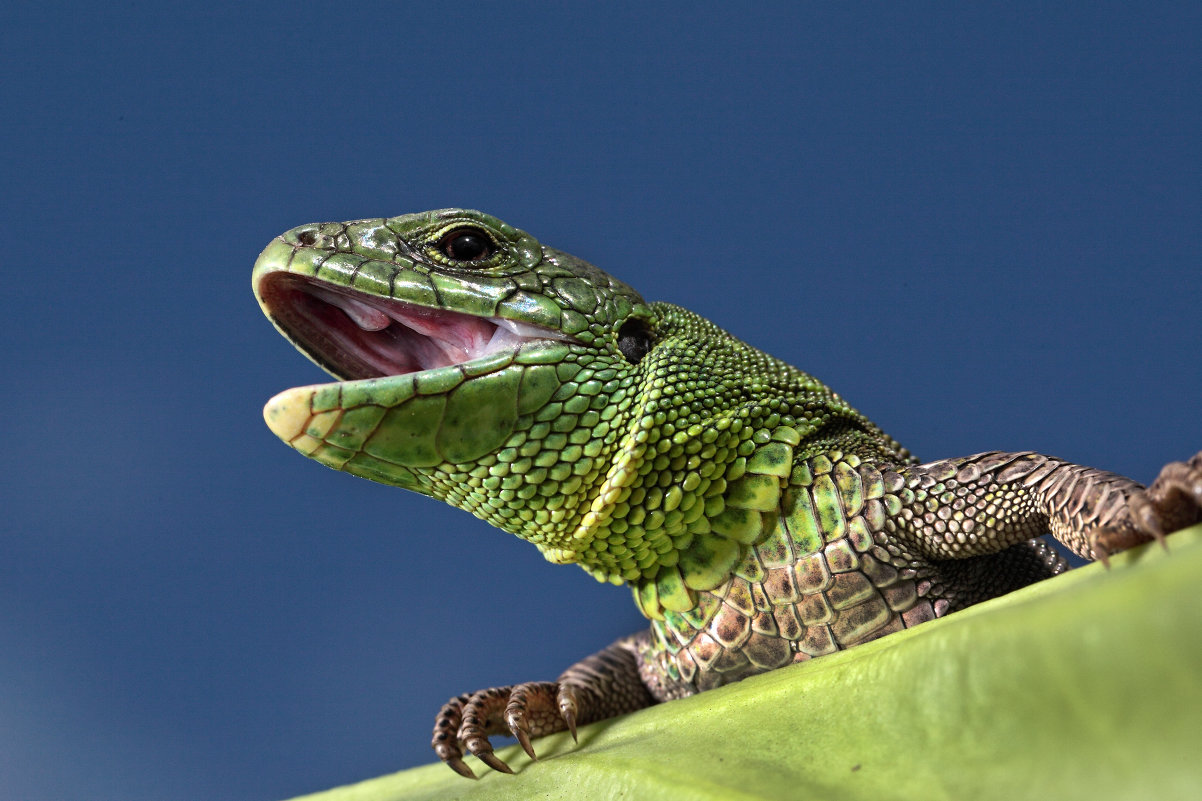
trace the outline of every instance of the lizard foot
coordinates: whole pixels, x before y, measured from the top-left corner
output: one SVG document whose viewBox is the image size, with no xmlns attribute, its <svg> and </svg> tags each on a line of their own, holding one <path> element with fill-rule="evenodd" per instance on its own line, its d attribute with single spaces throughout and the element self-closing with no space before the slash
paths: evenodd
<svg viewBox="0 0 1202 801">
<path fill-rule="evenodd" d="M 1110 554 L 1154 539 L 1167 549 L 1166 534 L 1202 521 L 1202 451 L 1186 462 L 1172 462 L 1166 465 L 1152 484 L 1128 497 L 1127 506 L 1130 522 L 1123 526 L 1102 526 L 1094 528 L 1090 534 L 1090 541 L 1095 557 L 1108 566 Z"/>
<path fill-rule="evenodd" d="M 511 686 L 492 688 L 453 698 L 442 707 L 437 718 L 431 745 L 439 758 L 459 774 L 468 778 L 477 778 L 463 759 L 464 749 L 495 770 L 513 774 L 512 769 L 494 753 L 488 737 L 495 734 L 513 735 L 532 759 L 536 758 L 530 739 L 567 729 L 576 739 L 576 719 L 578 706 L 575 689 L 555 682 L 531 682 Z"/>
</svg>

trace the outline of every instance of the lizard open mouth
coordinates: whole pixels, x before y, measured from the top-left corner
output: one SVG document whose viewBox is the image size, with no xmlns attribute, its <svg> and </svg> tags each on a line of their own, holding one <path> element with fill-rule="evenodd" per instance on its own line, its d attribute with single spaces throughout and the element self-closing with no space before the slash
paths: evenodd
<svg viewBox="0 0 1202 801">
<path fill-rule="evenodd" d="M 264 275 L 257 288 L 266 310 L 283 332 L 316 362 L 342 381 L 400 375 L 469 362 L 503 351 L 512 351 L 533 340 L 576 341 L 562 332 L 498 317 L 482 317 L 375 296 L 297 274 L 280 272 Z"/>
</svg>

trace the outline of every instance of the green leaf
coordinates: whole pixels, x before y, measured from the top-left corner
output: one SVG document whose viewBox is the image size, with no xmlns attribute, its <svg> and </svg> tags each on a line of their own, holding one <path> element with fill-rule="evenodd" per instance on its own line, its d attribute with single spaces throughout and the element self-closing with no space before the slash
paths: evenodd
<svg viewBox="0 0 1202 801">
<path fill-rule="evenodd" d="M 1202 525 L 1172 535 L 1168 554 L 1153 544 L 1113 558 L 1111 570 L 1093 564 L 945 618 L 862 646 L 582 729 L 579 747 L 563 734 L 534 741 L 541 760 L 533 764 L 514 746 L 499 752 L 519 775 L 501 775 L 470 759 L 480 781 L 463 780 L 443 765 L 430 765 L 306 797 L 311 801 L 390 801 L 394 799 L 808 799 L 1153 799 L 1202 798 Z"/>
</svg>

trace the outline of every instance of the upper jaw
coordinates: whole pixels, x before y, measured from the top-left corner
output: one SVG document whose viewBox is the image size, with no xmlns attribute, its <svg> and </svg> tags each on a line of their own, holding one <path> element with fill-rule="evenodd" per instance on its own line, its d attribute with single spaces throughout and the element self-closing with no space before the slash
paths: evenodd
<svg viewBox="0 0 1202 801">
<path fill-rule="evenodd" d="M 313 360 L 341 381 L 400 375 L 474 361 L 501 351 L 514 351 L 527 342 L 539 340 L 577 341 L 573 337 L 552 329 L 498 317 L 482 317 L 373 295 L 296 273 L 270 271 L 260 276 L 255 288 L 265 311 L 282 333 Z"/>
</svg>

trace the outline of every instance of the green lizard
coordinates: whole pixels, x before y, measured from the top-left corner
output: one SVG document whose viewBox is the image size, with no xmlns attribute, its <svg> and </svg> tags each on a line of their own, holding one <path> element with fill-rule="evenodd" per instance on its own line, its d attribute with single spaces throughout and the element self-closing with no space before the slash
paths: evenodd
<svg viewBox="0 0 1202 801">
<path fill-rule="evenodd" d="M 1049 532 L 1076 554 L 1096 559 L 1202 520 L 1202 455 L 1168 465 L 1149 489 L 1117 475 L 1032 453 L 991 452 L 919 465 L 910 453 L 816 379 L 740 341 L 701 317 L 668 303 L 648 303 L 629 285 L 490 216 L 475 211 L 448 209 L 414 215 L 297 227 L 272 241 L 254 265 L 253 287 L 266 316 L 302 351 L 339 381 L 287 390 L 266 404 L 265 421 L 289 446 L 330 467 L 441 499 L 532 543 L 553 563 L 576 563 L 599 580 L 629 585 L 650 626 L 573 665 L 555 682 L 534 682 L 457 696 L 439 711 L 432 744 L 440 759 L 466 777 L 465 749 L 496 770 L 510 771 L 488 744 L 490 734 L 512 733 L 533 758 L 531 738 L 674 699 L 881 637 L 1063 571 L 1063 559 L 1036 536 Z"/>
</svg>

